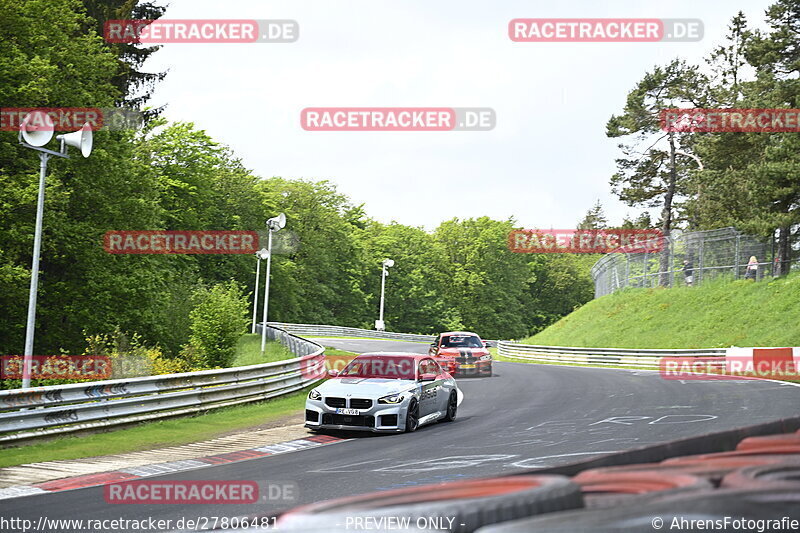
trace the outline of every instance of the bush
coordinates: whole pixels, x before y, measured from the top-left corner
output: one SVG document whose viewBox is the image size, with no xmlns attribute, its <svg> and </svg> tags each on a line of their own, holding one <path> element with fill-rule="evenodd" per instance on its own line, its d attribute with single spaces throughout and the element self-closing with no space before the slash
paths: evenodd
<svg viewBox="0 0 800 533">
<path fill-rule="evenodd" d="M 232 280 L 226 284 L 217 284 L 210 288 L 200 287 L 191 295 L 194 306 L 190 314 L 191 326 L 190 345 L 196 352 L 196 359 L 204 368 L 229 367 L 235 354 L 236 344 L 240 336 L 245 332 L 248 325 L 248 299 L 238 284 Z"/>
</svg>

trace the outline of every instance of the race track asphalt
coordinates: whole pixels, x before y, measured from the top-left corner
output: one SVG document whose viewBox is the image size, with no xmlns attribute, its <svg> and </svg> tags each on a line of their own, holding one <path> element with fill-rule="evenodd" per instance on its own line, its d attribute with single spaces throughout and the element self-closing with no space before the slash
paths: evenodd
<svg viewBox="0 0 800 533">
<path fill-rule="evenodd" d="M 162 518 L 236 516 L 282 510 L 295 505 L 355 494 L 453 480 L 518 472 L 525 469 L 562 464 L 606 453 L 764 422 L 796 414 L 800 399 L 800 387 L 768 381 L 680 381 L 663 379 L 655 372 L 495 362 L 493 377 L 458 380 L 464 396 L 456 422 L 429 425 L 412 434 L 386 435 L 353 435 L 351 440 L 323 447 L 152 478 L 164 480 L 247 480 L 289 482 L 298 488 L 297 500 L 253 505 L 106 505 L 101 486 L 0 501 L 0 516 L 36 519 L 42 515 L 52 518 Z M 358 352 L 377 351 L 426 352 L 426 344 L 390 341 L 317 339 L 324 345 Z"/>
</svg>

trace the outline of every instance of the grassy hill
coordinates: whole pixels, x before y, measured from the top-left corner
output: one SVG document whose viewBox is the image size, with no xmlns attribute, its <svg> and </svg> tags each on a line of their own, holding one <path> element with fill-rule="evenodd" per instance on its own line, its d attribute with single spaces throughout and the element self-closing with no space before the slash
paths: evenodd
<svg viewBox="0 0 800 533">
<path fill-rule="evenodd" d="M 787 277 L 769 281 L 717 280 L 695 287 L 640 289 L 627 289 L 592 301 L 536 335 L 522 341 L 530 344 L 567 346 L 637 348 L 710 348 L 736 346 L 800 346 L 800 272 Z"/>
</svg>

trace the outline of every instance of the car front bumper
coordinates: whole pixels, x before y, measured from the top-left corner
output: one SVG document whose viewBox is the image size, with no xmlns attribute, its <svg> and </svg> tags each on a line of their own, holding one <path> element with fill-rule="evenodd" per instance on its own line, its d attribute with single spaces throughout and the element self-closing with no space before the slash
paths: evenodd
<svg viewBox="0 0 800 533">
<path fill-rule="evenodd" d="M 404 432 L 408 400 L 399 404 L 391 405 L 377 404 L 377 400 L 373 400 L 373 406 L 368 409 L 358 409 L 359 415 L 346 415 L 337 413 L 337 408 L 326 405 L 323 400 L 315 400 L 307 399 L 305 409 L 305 427 L 316 430 L 323 429 L 357 431 L 365 431 L 377 433 L 393 433 Z"/>
<path fill-rule="evenodd" d="M 439 361 L 442 367 L 450 374 L 455 377 L 484 376 L 491 375 L 492 371 L 492 359 L 487 360 L 477 360 L 461 363 L 454 360 L 443 361 Z"/>
</svg>

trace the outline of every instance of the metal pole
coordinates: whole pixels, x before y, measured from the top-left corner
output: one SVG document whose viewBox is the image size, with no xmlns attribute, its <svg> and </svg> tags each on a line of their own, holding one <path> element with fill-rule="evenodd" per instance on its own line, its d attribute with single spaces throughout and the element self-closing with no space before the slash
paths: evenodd
<svg viewBox="0 0 800 533">
<path fill-rule="evenodd" d="M 702 282 L 703 278 L 704 268 L 703 264 L 704 262 L 704 237 L 700 237 L 698 254 L 699 258 L 699 269 L 695 271 L 695 276 L 693 285 L 698 285 Z"/>
<path fill-rule="evenodd" d="M 387 268 L 385 264 L 382 264 L 382 272 L 381 293 L 379 319 L 382 324 L 384 316 L 384 303 L 385 281 L 387 272 Z"/>
<path fill-rule="evenodd" d="M 272 235 L 273 230 L 270 225 L 268 236 L 268 247 L 267 264 L 265 278 L 264 302 L 263 307 L 263 324 L 262 329 L 261 352 L 262 356 L 265 351 L 267 326 L 269 289 L 270 283 L 271 259 Z"/>
<path fill-rule="evenodd" d="M 22 386 L 23 390 L 30 387 L 30 373 L 33 351 L 37 298 L 40 255 L 43 220 L 43 209 L 45 189 L 45 179 L 47 168 L 47 162 L 50 156 L 45 153 L 40 153 L 40 174 L 37 207 L 31 273 L 27 319 L 24 353 Z"/>
<path fill-rule="evenodd" d="M 252 322 L 252 326 L 251 333 L 255 334 L 256 330 L 256 320 L 257 314 L 258 294 L 259 284 L 260 270 L 260 266 L 261 258 L 257 254 L 257 268 L 255 284 L 254 293 L 254 301 Z"/>
</svg>

